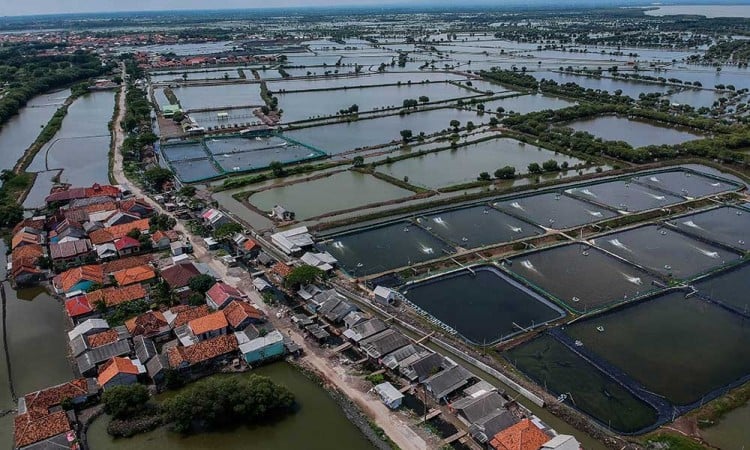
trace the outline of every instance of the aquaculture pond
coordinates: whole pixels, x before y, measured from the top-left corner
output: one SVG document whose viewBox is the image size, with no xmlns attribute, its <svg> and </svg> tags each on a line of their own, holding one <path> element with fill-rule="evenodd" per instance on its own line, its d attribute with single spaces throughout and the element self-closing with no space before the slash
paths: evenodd
<svg viewBox="0 0 750 450">
<path fill-rule="evenodd" d="M 724 181 L 685 170 L 674 170 L 648 175 L 634 177 L 637 183 L 657 189 L 665 190 L 680 196 L 688 198 L 695 198 L 708 196 L 739 189 L 740 184 Z"/>
<path fill-rule="evenodd" d="M 409 84 L 414 85 L 421 84 L 426 81 L 435 82 L 441 82 L 451 80 L 465 80 L 465 76 L 444 72 L 403 72 L 401 73 L 389 73 L 354 76 L 332 77 L 273 81 L 268 83 L 268 89 L 273 92 L 306 91 L 316 89 L 340 89 L 401 83 L 405 86 Z"/>
<path fill-rule="evenodd" d="M 359 207 L 369 204 L 389 201 L 414 195 L 414 193 L 369 175 L 353 171 L 344 171 L 316 179 L 272 188 L 252 194 L 248 200 L 251 204 L 264 211 L 270 211 L 276 205 L 280 205 L 296 214 L 296 219 L 303 220 L 335 211 L 345 210 Z"/>
<path fill-rule="evenodd" d="M 210 159 L 206 158 L 204 159 L 199 159 L 183 161 L 171 161 L 169 164 L 179 179 L 184 182 L 193 182 L 215 177 L 222 174 Z"/>
<path fill-rule="evenodd" d="M 484 205 L 477 205 L 437 213 L 417 218 L 418 224 L 434 234 L 458 247 L 467 248 L 474 248 L 522 239 L 532 236 L 544 234 L 543 230 L 533 225 Z"/>
<path fill-rule="evenodd" d="M 409 222 L 404 221 L 327 237 L 320 248 L 330 253 L 335 257 L 346 272 L 355 277 L 376 274 L 446 256 L 455 251 L 451 246 L 422 229 Z"/>
<path fill-rule="evenodd" d="M 584 163 L 584 161 L 508 138 L 500 138 L 480 142 L 453 149 L 432 153 L 378 166 L 377 170 L 399 179 L 407 177 L 410 183 L 431 188 L 437 188 L 475 181 L 481 172 L 493 173 L 497 169 L 507 166 L 515 167 L 517 174 L 527 174 L 529 163 L 542 163 L 548 160 L 554 160 L 561 164 L 566 163 L 571 166 Z"/>
<path fill-rule="evenodd" d="M 469 97 L 479 95 L 472 91 L 458 87 L 452 84 L 442 82 L 438 83 L 358 88 L 352 88 L 337 92 L 325 91 L 315 91 L 278 94 L 279 106 L 283 111 L 282 122 L 293 122 L 312 119 L 316 117 L 338 115 L 341 110 L 347 110 L 354 105 L 358 105 L 358 111 L 363 112 L 383 108 L 393 108 L 402 107 L 404 99 L 412 99 L 417 100 L 421 97 L 425 97 L 432 102 Z"/>
<path fill-rule="evenodd" d="M 241 138 L 207 139 L 205 144 L 223 170 L 227 172 L 259 169 L 267 167 L 273 162 L 292 163 L 324 156 L 324 153 L 307 148 L 276 137 L 260 138 L 251 139 Z"/>
<path fill-rule="evenodd" d="M 595 353 L 622 370 L 650 391 L 662 396 L 674 404 L 685 405 L 697 402 L 713 391 L 725 389 L 728 385 L 750 375 L 750 332 L 749 319 L 693 296 L 685 298 L 685 292 L 673 292 L 611 313 L 575 324 L 566 328 L 566 332 L 574 339 L 579 340 L 587 350 Z"/>
<path fill-rule="evenodd" d="M 417 135 L 421 132 L 429 134 L 448 129 L 452 120 L 459 120 L 463 126 L 470 120 L 477 124 L 489 121 L 489 115 L 479 116 L 474 112 L 448 108 L 439 109 L 407 114 L 403 116 L 395 115 L 380 118 L 341 123 L 331 125 L 287 131 L 284 135 L 330 154 L 338 154 L 350 150 L 384 144 L 401 142 L 400 131 L 407 129 L 412 130 L 413 134 Z"/>
<path fill-rule="evenodd" d="M 503 108 L 505 114 L 515 113 L 522 114 L 549 109 L 555 110 L 573 106 L 577 103 L 558 98 L 539 94 L 531 94 L 529 95 L 522 95 L 483 102 L 486 112 L 496 112 L 498 108 Z"/>
<path fill-rule="evenodd" d="M 467 340 L 478 345 L 490 344 L 564 316 L 564 312 L 495 268 L 490 266 L 477 266 L 470 269 L 447 274 L 406 286 L 402 291 L 408 300 L 440 321 L 453 328 Z"/>
<path fill-rule="evenodd" d="M 701 138 L 703 136 L 690 132 L 681 130 L 676 128 L 657 126 L 646 122 L 638 121 L 616 116 L 608 115 L 569 123 L 565 126 L 572 128 L 576 131 L 584 131 L 608 141 L 623 141 L 635 148 L 651 145 L 673 145 Z"/>
<path fill-rule="evenodd" d="M 113 439 L 105 430 L 110 417 L 103 416 L 95 420 L 87 433 L 89 447 L 93 450 L 139 450 L 143 449 L 204 450 L 219 448 L 229 450 L 247 449 L 250 442 L 253 449 L 266 450 L 293 449 L 327 450 L 333 448 L 344 448 L 354 450 L 373 450 L 373 446 L 349 420 L 341 409 L 325 390 L 289 364 L 278 362 L 267 366 L 256 368 L 246 374 L 226 375 L 243 377 L 252 374 L 267 376 L 286 387 L 294 394 L 298 407 L 295 413 L 275 421 L 185 436 L 175 433 L 164 427 L 131 438 Z M 169 393 L 160 395 L 166 397 Z"/>
<path fill-rule="evenodd" d="M 493 206 L 509 213 L 523 218 L 546 228 L 559 229 L 571 228 L 619 216 L 616 212 L 558 193 L 550 192 L 542 194 L 533 195 L 494 202 Z"/>
<path fill-rule="evenodd" d="M 741 255 L 708 243 L 694 239 L 679 232 L 656 225 L 647 225 L 595 238 L 592 243 L 603 249 L 615 254 L 642 267 L 675 279 L 688 279 L 739 260 Z"/>
<path fill-rule="evenodd" d="M 750 211 L 733 207 L 723 206 L 718 208 L 683 216 L 672 220 L 668 223 L 688 233 L 696 235 L 704 239 L 708 239 L 728 246 L 746 251 L 750 248 Z"/>
<path fill-rule="evenodd" d="M 41 130 L 70 94 L 70 90 L 64 90 L 41 95 L 33 98 L 3 125 L 0 129 L 0 153 L 2 161 L 0 169 L 11 169 L 29 146 L 35 141 Z"/>
<path fill-rule="evenodd" d="M 590 246 L 576 243 L 563 245 L 517 256 L 511 259 L 507 269 L 560 300 L 572 310 L 584 312 L 627 301 L 657 289 L 656 278 L 648 273 Z"/>
<path fill-rule="evenodd" d="M 565 190 L 566 194 L 577 197 L 585 201 L 592 202 L 621 211 L 630 212 L 636 212 L 660 208 L 682 202 L 683 198 L 623 180 L 611 181 L 571 188 Z"/>
<path fill-rule="evenodd" d="M 565 402 L 589 415 L 614 430 L 627 433 L 632 433 L 652 425 L 657 421 L 657 413 L 655 409 L 634 395 L 613 379 L 573 352 L 553 337 L 545 334 L 531 341 L 514 348 L 505 353 L 505 358 L 539 385 L 556 395 L 565 395 Z"/>
<path fill-rule="evenodd" d="M 535 72 L 531 74 L 539 80 L 544 79 L 556 81 L 558 84 L 575 83 L 586 89 L 602 90 L 611 93 L 620 90 L 623 95 L 638 99 L 640 93 L 662 93 L 668 91 L 668 86 L 652 83 L 625 80 L 603 77 L 599 78 L 573 74 L 554 72 Z M 588 58 L 597 54 L 593 53 L 582 57 Z M 607 54 L 607 59 L 611 58 Z"/>
<path fill-rule="evenodd" d="M 205 148 L 201 142 L 197 141 L 186 141 L 184 142 L 171 142 L 160 146 L 161 151 L 166 159 L 170 161 L 177 161 L 195 159 L 206 158 L 208 155 Z"/>
<path fill-rule="evenodd" d="M 185 86 L 177 87 L 172 89 L 178 100 L 182 108 L 187 111 L 206 108 L 218 109 L 228 107 L 251 106 L 263 106 L 265 103 L 260 96 L 260 88 L 258 83 L 243 83 L 241 84 L 227 84 L 208 86 Z"/>
<path fill-rule="evenodd" d="M 745 264 L 743 265 L 698 281 L 692 284 L 698 291 L 699 295 L 704 296 L 732 307 L 745 314 L 750 314 L 750 298 L 747 293 L 750 292 L 750 265 Z"/>
<path fill-rule="evenodd" d="M 746 403 L 744 406 L 728 412 L 721 418 L 719 422 L 707 428 L 701 429 L 701 435 L 709 444 L 717 448 L 726 449 L 732 449 L 741 448 L 748 442 L 750 442 L 750 429 L 747 425 L 750 421 L 750 404 Z"/>
<path fill-rule="evenodd" d="M 261 120 L 254 114 L 254 108 L 228 108 L 230 109 L 209 111 L 191 112 L 188 116 L 202 127 L 240 126 L 244 124 L 250 124 L 257 123 Z"/>
</svg>

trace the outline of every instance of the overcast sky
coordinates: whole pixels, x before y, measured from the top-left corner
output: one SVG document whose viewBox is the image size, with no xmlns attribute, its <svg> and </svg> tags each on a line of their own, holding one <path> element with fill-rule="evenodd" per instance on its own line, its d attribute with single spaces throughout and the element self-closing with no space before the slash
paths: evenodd
<svg viewBox="0 0 750 450">
<path fill-rule="evenodd" d="M 250 8 L 284 7 L 295 6 L 336 6 L 359 5 L 381 5 L 385 3 L 413 3 L 402 0 L 259 0 L 112 0 L 28 0 L 24 1 L 12 0 L 0 0 L 0 15 L 18 15 L 97 12 L 139 11 L 160 10 L 172 10 Z M 419 0 L 418 3 L 429 3 L 429 1 Z"/>
</svg>

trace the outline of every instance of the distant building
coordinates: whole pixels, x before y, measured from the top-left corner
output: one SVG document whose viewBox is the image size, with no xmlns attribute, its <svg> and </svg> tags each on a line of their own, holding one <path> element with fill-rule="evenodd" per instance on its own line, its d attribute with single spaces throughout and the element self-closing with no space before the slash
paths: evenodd
<svg viewBox="0 0 750 450">
<path fill-rule="evenodd" d="M 271 213 L 271 217 L 283 222 L 295 220 L 295 213 L 286 209 L 282 206 L 276 204 L 272 209 Z"/>
</svg>

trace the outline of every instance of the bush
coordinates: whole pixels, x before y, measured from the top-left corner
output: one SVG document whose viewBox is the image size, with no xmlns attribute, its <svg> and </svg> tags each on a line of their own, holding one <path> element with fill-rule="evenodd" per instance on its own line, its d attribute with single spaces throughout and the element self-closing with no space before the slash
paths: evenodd
<svg viewBox="0 0 750 450">
<path fill-rule="evenodd" d="M 112 416 L 117 419 L 125 419 L 133 417 L 143 412 L 146 405 L 149 399 L 149 394 L 147 388 L 140 384 L 135 384 L 124 386 L 116 386 L 105 391 L 101 398 L 104 405 L 104 412 Z"/>
</svg>

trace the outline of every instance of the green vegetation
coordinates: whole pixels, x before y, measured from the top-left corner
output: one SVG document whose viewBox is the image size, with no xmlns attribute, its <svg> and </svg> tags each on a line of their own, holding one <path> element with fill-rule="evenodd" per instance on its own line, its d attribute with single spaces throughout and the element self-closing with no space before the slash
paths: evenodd
<svg viewBox="0 0 750 450">
<path fill-rule="evenodd" d="M 658 448 L 669 450 L 706 450 L 704 446 L 690 438 L 685 436 L 679 436 L 675 434 L 657 434 L 656 436 L 648 439 L 648 444 L 649 442 L 654 449 L 654 444 L 660 445 Z"/>
<path fill-rule="evenodd" d="M 133 417 L 143 412 L 149 399 L 149 394 L 147 389 L 144 385 L 138 384 L 123 386 L 116 386 L 106 390 L 102 395 L 102 402 L 104 406 L 104 412 L 118 419 L 124 419 Z"/>
<path fill-rule="evenodd" d="M 163 214 L 156 214 L 149 219 L 149 230 L 152 234 L 157 231 L 165 231 L 173 229 L 176 225 L 176 219 L 169 215 Z"/>
<path fill-rule="evenodd" d="M 214 238 L 221 241 L 229 240 L 235 235 L 243 232 L 243 227 L 236 222 L 228 222 L 217 227 L 213 234 Z"/>
<path fill-rule="evenodd" d="M 35 173 L 22 172 L 18 174 L 4 169 L 0 174 L 0 180 L 3 184 L 0 188 L 0 227 L 12 227 L 23 219 L 24 212 L 22 207 L 18 202 L 33 184 L 35 177 Z"/>
<path fill-rule="evenodd" d="M 159 190 L 165 183 L 170 182 L 174 179 L 173 173 L 168 169 L 161 167 L 155 166 L 145 171 L 143 176 L 144 180 L 153 188 Z"/>
<path fill-rule="evenodd" d="M 194 277 L 190 279 L 188 285 L 191 291 L 201 294 L 205 294 L 216 282 L 212 276 L 206 274 L 202 274 Z"/>
<path fill-rule="evenodd" d="M 292 271 L 285 277 L 284 284 L 289 288 L 298 288 L 302 285 L 313 283 L 324 279 L 326 274 L 322 270 L 310 265 L 302 265 L 292 269 Z"/>
<path fill-rule="evenodd" d="M 720 421 L 723 416 L 729 412 L 746 404 L 750 401 L 750 384 L 746 384 L 736 389 L 731 391 L 727 394 L 716 399 L 710 402 L 698 411 L 696 415 L 698 426 L 702 428 L 709 427 Z"/>
<path fill-rule="evenodd" d="M 251 423 L 276 418 L 291 412 L 295 403 L 293 394 L 284 387 L 265 377 L 251 374 L 243 377 L 213 377 L 195 383 L 164 402 L 162 408 L 165 422 L 172 423 L 176 431 L 184 433 L 200 430 L 208 430 L 245 423 Z"/>
</svg>

